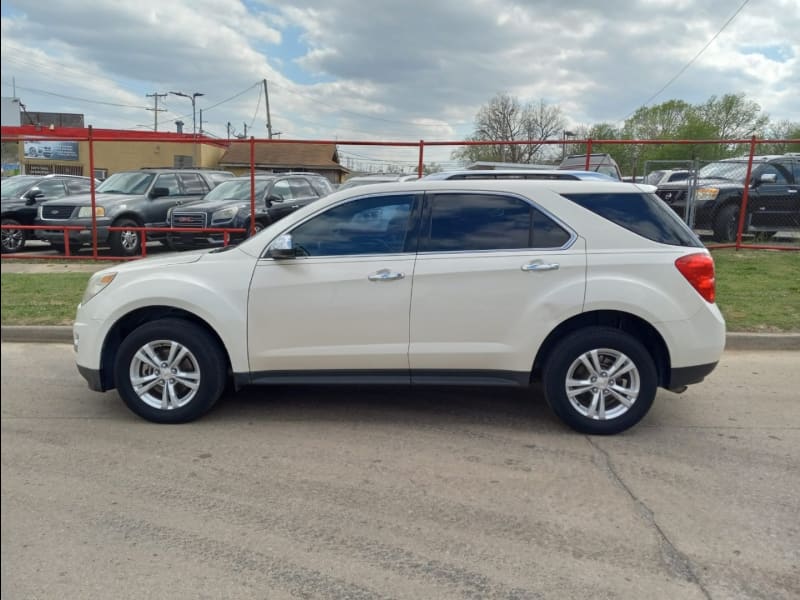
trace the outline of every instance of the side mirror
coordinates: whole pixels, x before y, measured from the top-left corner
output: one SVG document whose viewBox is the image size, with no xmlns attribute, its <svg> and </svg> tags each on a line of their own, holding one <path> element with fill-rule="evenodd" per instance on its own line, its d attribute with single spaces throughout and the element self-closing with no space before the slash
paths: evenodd
<svg viewBox="0 0 800 600">
<path fill-rule="evenodd" d="M 35 204 L 36 200 L 45 196 L 44 192 L 38 188 L 32 188 L 23 195 L 26 200 L 26 205 L 31 205 Z"/>
<path fill-rule="evenodd" d="M 281 203 L 285 200 L 281 197 L 276 195 L 270 195 L 267 197 L 267 201 L 268 205 L 272 205 L 274 203 Z"/>
<path fill-rule="evenodd" d="M 170 192 L 169 188 L 163 187 L 154 187 L 150 193 L 150 198 L 155 198 L 169 196 Z"/>
<path fill-rule="evenodd" d="M 765 173 L 761 175 L 759 179 L 759 183 L 776 183 L 777 179 L 777 175 L 774 173 Z"/>
<path fill-rule="evenodd" d="M 296 258 L 297 254 L 293 244 L 293 242 L 291 234 L 283 234 L 274 240 L 270 245 L 267 251 L 267 256 L 276 259 L 287 259 Z"/>
</svg>

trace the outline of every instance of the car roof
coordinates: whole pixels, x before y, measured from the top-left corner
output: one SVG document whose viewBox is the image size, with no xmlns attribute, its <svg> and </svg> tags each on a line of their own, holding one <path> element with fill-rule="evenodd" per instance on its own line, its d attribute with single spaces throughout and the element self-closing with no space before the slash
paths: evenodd
<svg viewBox="0 0 800 600">
<path fill-rule="evenodd" d="M 495 179 L 499 176 L 504 179 L 521 179 L 527 176 L 531 179 L 561 179 L 568 180 L 573 178 L 590 180 L 617 181 L 607 175 L 593 171 L 556 169 L 478 169 L 472 170 L 466 169 L 464 170 L 444 171 L 424 176 L 423 180 L 447 180 L 465 177 L 472 180 L 484 178 L 489 179 Z"/>
</svg>

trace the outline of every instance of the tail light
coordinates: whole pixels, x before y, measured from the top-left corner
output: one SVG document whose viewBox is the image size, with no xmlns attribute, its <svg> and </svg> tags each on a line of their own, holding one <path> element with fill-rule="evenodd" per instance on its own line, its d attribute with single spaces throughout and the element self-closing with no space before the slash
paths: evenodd
<svg viewBox="0 0 800 600">
<path fill-rule="evenodd" d="M 703 253 L 698 253 L 681 257 L 675 261 L 675 266 L 698 293 L 709 303 L 714 303 L 715 299 L 715 272 L 713 259 L 710 255 Z"/>
</svg>

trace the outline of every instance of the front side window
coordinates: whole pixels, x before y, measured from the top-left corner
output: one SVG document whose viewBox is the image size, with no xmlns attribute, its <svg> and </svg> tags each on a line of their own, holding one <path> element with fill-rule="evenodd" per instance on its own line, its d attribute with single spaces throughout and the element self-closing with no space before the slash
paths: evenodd
<svg viewBox="0 0 800 600">
<path fill-rule="evenodd" d="M 411 211 L 414 199 L 414 195 L 392 195 L 357 199 L 331 208 L 303 223 L 291 231 L 294 245 L 302 256 L 338 256 L 368 254 L 384 254 L 407 252 L 408 235 Z"/>
<path fill-rule="evenodd" d="M 155 187 L 167 188 L 169 192 L 168 196 L 181 195 L 181 191 L 177 175 L 173 174 L 162 174 L 158 176 Z"/>
<path fill-rule="evenodd" d="M 67 194 L 66 190 L 61 180 L 53 179 L 49 180 L 42 180 L 37 186 L 43 193 L 45 198 L 50 199 L 62 198 Z"/>
<path fill-rule="evenodd" d="M 279 198 L 284 201 L 290 200 L 293 197 L 291 188 L 289 183 L 287 179 L 282 179 L 275 182 L 270 193 L 271 196 L 275 196 Z"/>
<path fill-rule="evenodd" d="M 537 212 L 541 216 L 543 226 L 549 219 L 521 199 L 506 196 L 483 194 L 438 194 L 431 197 L 431 204 L 429 232 L 424 241 L 423 250 L 436 252 L 522 249 L 536 247 L 551 247 L 552 242 L 542 245 L 534 241 L 534 223 Z M 569 234 L 551 221 L 554 227 L 561 230 L 564 242 L 557 244 L 558 248 L 569 238 Z"/>
<path fill-rule="evenodd" d="M 70 194 L 74 194 L 89 193 L 91 190 L 91 185 L 90 181 L 86 180 L 76 179 L 69 179 L 65 181 Z"/>
<path fill-rule="evenodd" d="M 289 181 L 293 196 L 296 198 L 301 198 L 316 197 L 317 195 L 312 189 L 309 183 L 305 179 L 295 178 Z"/>
</svg>

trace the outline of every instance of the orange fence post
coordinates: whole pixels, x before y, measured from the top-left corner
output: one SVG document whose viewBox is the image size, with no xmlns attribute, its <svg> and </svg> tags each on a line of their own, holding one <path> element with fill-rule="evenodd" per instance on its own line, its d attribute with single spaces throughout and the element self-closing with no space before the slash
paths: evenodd
<svg viewBox="0 0 800 600">
<path fill-rule="evenodd" d="M 588 137 L 587 141 L 587 145 L 585 165 L 585 172 L 590 170 L 591 163 L 592 143 L 592 139 Z"/>
<path fill-rule="evenodd" d="M 736 241 L 736 250 L 740 250 L 748 201 L 750 182 L 752 171 L 752 165 L 755 153 L 756 139 L 756 135 L 753 135 L 750 142 L 749 154 L 743 193 L 741 203 L 738 223 Z"/>
<path fill-rule="evenodd" d="M 251 210 L 250 225 L 250 235 L 255 235 L 255 138 L 251 135 L 250 142 L 250 206 Z"/>
<path fill-rule="evenodd" d="M 92 257 L 97 260 L 98 252 L 97 226 L 96 219 L 96 196 L 94 170 L 94 157 L 93 134 L 93 128 L 89 124 L 88 132 L 89 169 L 91 202 L 92 236 Z"/>
</svg>

